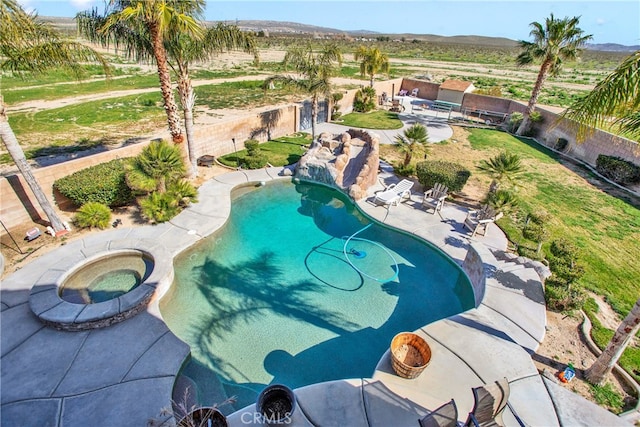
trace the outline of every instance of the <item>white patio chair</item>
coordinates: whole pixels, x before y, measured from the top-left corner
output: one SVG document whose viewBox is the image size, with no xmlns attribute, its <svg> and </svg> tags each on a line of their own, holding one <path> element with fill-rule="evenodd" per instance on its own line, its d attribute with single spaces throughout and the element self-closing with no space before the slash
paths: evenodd
<svg viewBox="0 0 640 427">
<path fill-rule="evenodd" d="M 434 214 L 442 209 L 445 200 L 448 194 L 448 188 L 444 184 L 436 183 L 433 188 L 430 189 L 425 192 L 422 204 L 427 210 L 432 209 Z"/>
<path fill-rule="evenodd" d="M 396 184 L 392 184 L 385 189 L 385 190 L 375 194 L 374 202 L 377 204 L 390 205 L 397 205 L 401 202 L 403 198 L 410 198 L 412 192 L 410 191 L 414 184 L 411 180 L 404 179 Z"/>
<path fill-rule="evenodd" d="M 478 210 L 471 210 L 468 212 L 464 222 L 464 226 L 473 232 L 471 236 L 473 238 L 476 234 L 485 235 L 488 224 L 495 222 L 503 216 L 502 212 L 496 213 L 494 209 L 487 205 Z"/>
</svg>

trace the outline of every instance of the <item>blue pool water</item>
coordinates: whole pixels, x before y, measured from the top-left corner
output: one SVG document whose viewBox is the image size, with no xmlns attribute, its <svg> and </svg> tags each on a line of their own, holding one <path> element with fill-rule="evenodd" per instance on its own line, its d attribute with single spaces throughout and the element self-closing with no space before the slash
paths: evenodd
<svg viewBox="0 0 640 427">
<path fill-rule="evenodd" d="M 234 192 L 230 219 L 220 231 L 179 256 L 175 263 L 176 279 L 169 293 L 160 303 L 162 315 L 173 332 L 191 346 L 192 359 L 181 371 L 197 385 L 200 403 L 211 404 L 209 400 L 224 393 L 238 396 L 237 409 L 253 402 L 258 394 L 268 383 L 282 383 L 294 388 L 318 382 L 342 378 L 369 377 L 395 334 L 401 331 L 411 331 L 436 320 L 467 310 L 473 306 L 473 293 L 467 277 L 452 260 L 428 244 L 412 236 L 387 228 L 364 217 L 341 192 L 319 185 L 276 182 L 260 187 L 245 187 Z M 345 250 L 344 240 L 361 230 Z"/>
</svg>

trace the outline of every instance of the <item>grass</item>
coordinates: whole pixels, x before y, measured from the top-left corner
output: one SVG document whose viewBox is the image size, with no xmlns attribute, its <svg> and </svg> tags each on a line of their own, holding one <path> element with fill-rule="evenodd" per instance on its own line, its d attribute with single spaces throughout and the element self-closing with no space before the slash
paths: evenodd
<svg viewBox="0 0 640 427">
<path fill-rule="evenodd" d="M 75 81 L 71 80 L 72 83 L 40 86 L 33 86 L 4 91 L 5 100 L 9 105 L 36 100 L 51 100 L 83 95 L 107 93 L 114 91 L 150 88 L 159 88 L 159 84 L 157 75 L 149 74 L 150 75 L 131 76 L 123 78 L 111 79 L 104 79 L 89 81 Z"/>
<path fill-rule="evenodd" d="M 616 391 L 615 391 L 610 383 L 606 383 L 605 385 L 601 386 L 595 385 L 591 385 L 591 392 L 594 398 L 599 405 L 609 408 L 610 411 L 616 414 L 621 413 L 624 405 L 623 397 Z"/>
<path fill-rule="evenodd" d="M 402 121 L 398 117 L 397 113 L 390 112 L 385 110 L 375 110 L 368 113 L 351 113 L 340 117 L 342 120 L 342 125 L 359 128 L 374 129 L 400 129 L 403 125 Z"/>
<path fill-rule="evenodd" d="M 300 133 L 293 136 L 282 137 L 260 144 L 260 148 L 261 154 L 265 156 L 270 164 L 274 166 L 283 166 L 295 163 L 299 160 L 306 150 L 306 146 L 311 143 L 310 135 L 305 133 Z M 219 157 L 218 160 L 225 165 L 232 167 L 236 167 L 239 162 L 241 165 L 243 160 L 248 152 L 244 149 L 238 151 L 237 154 L 233 153 Z"/>
<path fill-rule="evenodd" d="M 640 209 L 628 201 L 602 191 L 606 186 L 586 170 L 570 169 L 559 161 L 555 154 L 526 139 L 518 139 L 506 133 L 479 129 L 473 129 L 469 137 L 473 149 L 497 152 L 503 150 L 518 154 L 523 160 L 525 171 L 518 180 L 519 194 L 522 212 L 531 212 L 545 210 L 553 216 L 548 225 L 550 236 L 543 248 L 547 249 L 550 242 L 560 237 L 565 237 L 574 242 L 580 249 L 580 259 L 587 270 L 580 283 L 597 294 L 605 296 L 616 312 L 626 315 L 637 299 L 640 267 L 635 261 L 640 257 L 640 245 L 635 244 L 640 238 Z M 519 226 L 512 217 L 507 216 L 500 222 L 511 241 L 516 242 L 522 240 Z"/>
</svg>

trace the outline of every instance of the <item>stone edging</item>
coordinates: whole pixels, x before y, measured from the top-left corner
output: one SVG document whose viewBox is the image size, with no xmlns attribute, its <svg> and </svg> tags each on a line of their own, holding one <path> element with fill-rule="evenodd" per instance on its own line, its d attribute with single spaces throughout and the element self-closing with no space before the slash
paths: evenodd
<svg viewBox="0 0 640 427">
<path fill-rule="evenodd" d="M 132 317 L 144 310 L 152 300 L 157 290 L 160 292 L 171 284 L 174 275 L 172 257 L 170 253 L 156 242 L 151 240 L 123 239 L 87 247 L 75 255 L 64 258 L 43 274 L 33 286 L 29 298 L 29 304 L 32 311 L 44 324 L 60 330 L 75 331 L 106 327 Z M 148 278 L 133 290 L 111 300 L 93 304 L 77 304 L 63 300 L 60 296 L 60 288 L 68 277 L 79 268 L 93 261 L 117 254 L 134 253 L 142 253 L 151 257 L 154 263 L 153 269 Z"/>
</svg>

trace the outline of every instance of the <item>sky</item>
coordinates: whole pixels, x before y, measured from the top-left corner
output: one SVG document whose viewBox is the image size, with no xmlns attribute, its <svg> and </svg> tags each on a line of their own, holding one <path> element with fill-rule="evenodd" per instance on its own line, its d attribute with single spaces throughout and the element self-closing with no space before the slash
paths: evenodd
<svg viewBox="0 0 640 427">
<path fill-rule="evenodd" d="M 440 0 L 382 1 L 371 0 L 349 1 L 321 0 L 297 0 L 281 1 L 259 0 L 249 1 L 241 0 L 229 1 L 207 0 L 206 20 L 266 20 L 294 22 L 344 30 L 366 30 L 384 33 L 432 34 L 445 36 L 462 35 L 476 35 L 508 38 L 515 40 L 530 40 L 531 22 L 542 22 L 553 13 L 556 18 L 580 16 L 579 26 L 585 33 L 593 36 L 591 43 L 616 43 L 626 45 L 640 45 L 640 0 L 568 0 L 550 1 L 528 0 Z M 97 7 L 101 13 L 104 9 L 104 0 L 18 0 L 26 10 L 35 10 L 41 16 L 60 16 L 73 17 L 77 12 Z"/>
</svg>

